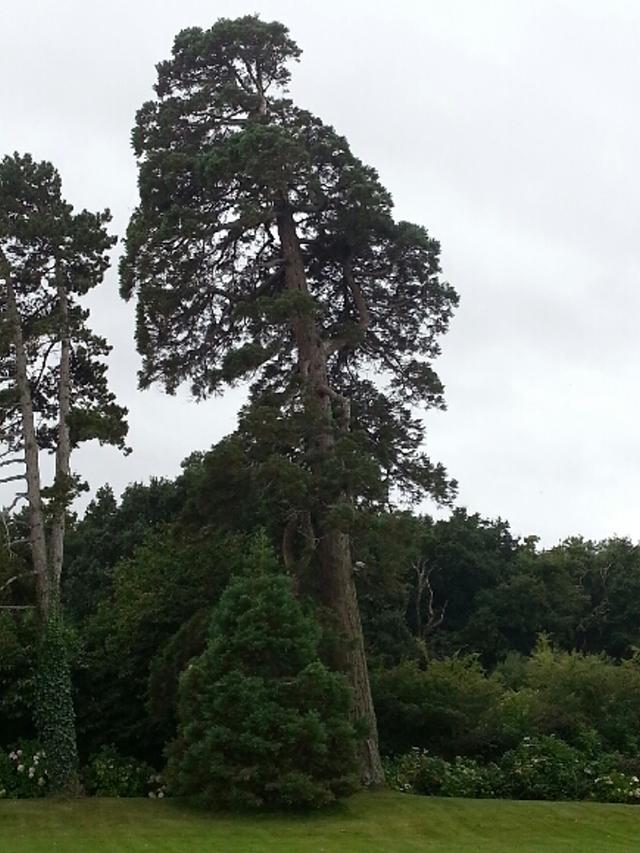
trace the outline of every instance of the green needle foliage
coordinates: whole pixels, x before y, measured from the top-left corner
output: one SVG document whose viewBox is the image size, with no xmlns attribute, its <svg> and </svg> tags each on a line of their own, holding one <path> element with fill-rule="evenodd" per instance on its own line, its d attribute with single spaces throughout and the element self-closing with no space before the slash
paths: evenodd
<svg viewBox="0 0 640 853">
<path fill-rule="evenodd" d="M 278 563 L 260 541 L 248 559 L 253 569 L 231 581 L 215 612 L 206 651 L 185 671 L 180 684 L 178 739 L 170 747 L 169 774 L 173 787 L 178 793 L 197 795 L 214 807 L 316 807 L 352 792 L 355 786 L 355 731 L 349 720 L 349 690 L 342 676 L 329 671 L 318 659 L 318 630 L 293 594 L 291 578 L 279 573 Z"/>
<path fill-rule="evenodd" d="M 123 297 L 137 296 L 137 344 L 144 361 L 139 378 L 143 387 L 160 380 L 170 393 L 186 380 L 197 397 L 208 396 L 224 385 L 250 379 L 258 411 L 246 426 L 298 448 L 310 429 L 311 407 L 300 410 L 300 397 L 315 368 L 313 353 L 326 362 L 326 382 L 350 401 L 350 439 L 342 442 L 343 463 L 354 469 L 353 491 L 386 500 L 391 486 L 422 494 L 426 489 L 445 499 L 450 485 L 441 466 L 433 465 L 420 450 L 425 431 L 411 406 L 443 406 L 443 388 L 431 365 L 458 299 L 452 287 L 439 279 L 439 245 L 422 226 L 394 221 L 391 197 L 373 169 L 354 156 L 345 137 L 285 97 L 292 63 L 301 53 L 283 25 L 249 16 L 235 20 L 220 19 L 210 30 L 186 29 L 176 37 L 171 59 L 158 64 L 157 98 L 139 109 L 132 139 L 139 166 L 140 204 L 132 216 L 120 269 Z M 298 263 L 302 267 L 295 285 L 285 273 Z M 356 456 L 366 458 L 374 466 L 369 471 Z"/>
<path fill-rule="evenodd" d="M 368 720 L 369 736 L 362 752 L 363 781 L 379 784 L 382 775 L 348 538 L 360 505 L 387 505 L 395 489 L 420 499 L 428 492 L 445 501 L 453 490 L 444 470 L 423 453 L 424 426 L 413 407 L 443 406 L 443 388 L 432 366 L 458 297 L 440 278 L 439 245 L 422 226 L 394 220 L 391 198 L 373 170 L 352 154 L 346 138 L 286 97 L 291 64 L 301 54 L 284 25 L 248 16 L 235 20 L 221 19 L 210 29 L 190 28 L 176 36 L 171 59 L 158 64 L 157 97 L 139 109 L 132 141 L 139 164 L 140 203 L 130 221 L 120 272 L 123 297 L 137 297 L 137 344 L 142 357 L 141 386 L 160 381 L 170 394 L 187 381 L 196 397 L 205 397 L 239 381 L 251 381 L 250 401 L 242 413 L 238 431 L 244 459 L 258 471 L 262 487 L 282 514 L 284 561 L 315 596 L 321 613 L 331 614 L 337 639 L 333 663 L 347 673 L 354 693 L 354 717 Z"/>
</svg>

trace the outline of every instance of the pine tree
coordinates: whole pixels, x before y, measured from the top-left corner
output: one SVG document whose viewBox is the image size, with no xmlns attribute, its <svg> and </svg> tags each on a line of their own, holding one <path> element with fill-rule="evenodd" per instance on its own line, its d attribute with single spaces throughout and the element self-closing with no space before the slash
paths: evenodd
<svg viewBox="0 0 640 853">
<path fill-rule="evenodd" d="M 31 557 L 41 629 L 35 716 L 48 756 L 54 788 L 72 790 L 77 781 L 77 753 L 69 666 L 67 661 L 60 598 L 66 519 L 69 505 L 83 484 L 70 468 L 71 450 L 84 440 L 95 439 L 124 447 L 126 411 L 117 405 L 107 386 L 105 356 L 110 350 L 105 340 L 93 334 L 86 325 L 87 313 L 79 304 L 79 298 L 101 281 L 108 264 L 108 251 L 115 241 L 106 231 L 109 213 L 76 212 L 62 199 L 60 177 L 51 164 L 15 154 L 0 161 L 0 438 L 4 446 L 0 463 L 11 472 L 2 482 L 26 481 L 26 491 L 18 492 L 9 510 L 26 499 Z M 55 458 L 54 482 L 49 488 L 43 485 L 40 467 L 40 451 L 51 451 Z"/>
<path fill-rule="evenodd" d="M 247 572 L 232 579 L 214 612 L 207 649 L 184 671 L 180 685 L 178 738 L 170 748 L 169 779 L 176 792 L 198 796 L 214 807 L 318 807 L 353 791 L 356 786 L 355 731 L 348 718 L 350 693 L 344 677 L 327 669 L 318 658 L 318 628 L 294 597 L 291 579 L 284 575 L 263 541 L 258 541 L 247 557 Z"/>
<path fill-rule="evenodd" d="M 123 296 L 137 296 L 137 344 L 143 358 L 141 386 L 161 380 L 169 393 L 188 380 L 196 397 L 204 397 L 240 380 L 252 379 L 250 402 L 242 414 L 239 431 L 249 460 L 264 470 L 274 499 L 286 508 L 282 553 L 303 582 L 307 566 L 315 569 L 309 585 L 337 629 L 334 664 L 347 671 L 354 694 L 354 715 L 367 720 L 370 729 L 361 754 L 363 780 L 374 784 L 383 780 L 350 552 L 349 530 L 359 503 L 388 504 L 393 488 L 413 496 L 449 497 L 452 486 L 441 466 L 432 464 L 420 449 L 425 431 L 412 406 L 443 406 L 443 390 L 431 364 L 458 297 L 439 277 L 439 246 L 422 227 L 393 220 L 391 199 L 372 169 L 354 157 L 345 138 L 285 97 L 290 63 L 301 55 L 284 26 L 250 16 L 234 20 L 221 19 L 210 30 L 188 29 L 176 36 L 172 58 L 158 65 L 157 97 L 140 108 L 132 138 L 139 164 L 140 204 L 131 218 L 121 270 Z"/>
</svg>

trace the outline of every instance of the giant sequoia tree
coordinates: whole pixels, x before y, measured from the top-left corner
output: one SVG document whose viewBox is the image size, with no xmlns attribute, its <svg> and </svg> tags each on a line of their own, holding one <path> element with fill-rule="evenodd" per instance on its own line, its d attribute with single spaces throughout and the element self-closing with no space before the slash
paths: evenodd
<svg viewBox="0 0 640 853">
<path fill-rule="evenodd" d="M 239 434 L 248 460 L 265 472 L 264 481 L 287 515 L 283 535 L 284 558 L 315 593 L 336 627 L 335 663 L 349 674 L 354 696 L 353 714 L 369 721 L 369 735 L 362 754 L 364 780 L 381 782 L 382 774 L 351 561 L 349 531 L 355 509 L 364 502 L 386 503 L 391 489 L 446 498 L 451 488 L 444 471 L 421 453 L 423 426 L 411 411 L 414 405 L 442 406 L 442 387 L 431 366 L 457 298 L 453 290 L 439 279 L 439 246 L 422 227 L 393 220 L 391 199 L 373 171 L 352 154 L 345 138 L 285 97 L 290 74 L 288 64 L 301 54 L 284 26 L 250 17 L 218 21 L 210 30 L 188 29 L 176 36 L 171 59 L 158 65 L 157 97 L 139 109 L 132 142 L 139 161 L 140 204 L 131 219 L 121 271 L 123 296 L 137 295 L 137 343 L 143 358 L 141 385 L 162 381 L 169 392 L 188 380 L 196 397 L 208 396 L 225 384 L 251 378 L 251 398 L 241 417 Z"/>
<path fill-rule="evenodd" d="M 86 325 L 87 314 L 77 300 L 100 281 L 108 265 L 108 252 L 114 241 L 106 230 L 109 213 L 76 212 L 62 199 L 60 177 L 51 164 L 16 155 L 0 161 L 0 442 L 0 466 L 8 472 L 2 481 L 23 483 L 11 506 L 25 500 L 31 567 L 26 571 L 35 578 L 36 601 L 41 627 L 35 717 L 48 753 L 54 786 L 68 788 L 74 781 L 77 761 L 69 669 L 65 652 L 60 603 L 60 591 L 66 519 L 69 505 L 81 484 L 70 468 L 71 449 L 90 438 L 122 446 L 126 431 L 125 410 L 118 406 L 107 386 L 104 356 L 110 351 L 106 341 L 92 333 Z M 41 450 L 53 453 L 55 458 L 54 480 L 48 487 L 43 484 L 40 463 Z M 22 570 L 7 581 L 0 591 L 5 596 L 21 578 Z M 11 523 L 5 523 L 8 548 L 12 550 Z"/>
</svg>

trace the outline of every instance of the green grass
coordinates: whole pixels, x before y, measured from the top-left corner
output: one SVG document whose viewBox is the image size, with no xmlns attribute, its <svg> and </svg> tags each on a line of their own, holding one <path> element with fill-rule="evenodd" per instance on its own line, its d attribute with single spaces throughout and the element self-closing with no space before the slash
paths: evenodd
<svg viewBox="0 0 640 853">
<path fill-rule="evenodd" d="M 577 803 L 534 803 L 499 801 L 450 800 L 384 793 L 358 795 L 342 806 L 308 817 L 253 817 L 209 816 L 172 801 L 88 799 L 71 802 L 47 801 L 0 801 L 0 853 L 140 853 L 147 850 L 156 853 L 355 853 L 540 853 L 611 853 L 640 851 L 640 807 Z"/>
</svg>

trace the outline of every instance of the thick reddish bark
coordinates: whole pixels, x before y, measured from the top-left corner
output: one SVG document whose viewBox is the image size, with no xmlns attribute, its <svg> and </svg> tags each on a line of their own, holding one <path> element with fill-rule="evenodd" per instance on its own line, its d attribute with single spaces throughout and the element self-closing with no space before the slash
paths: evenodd
<svg viewBox="0 0 640 853">
<path fill-rule="evenodd" d="M 367 785 L 379 785 L 385 781 L 379 753 L 377 725 L 371 693 L 359 608 L 354 580 L 349 536 L 328 522 L 329 507 L 334 501 L 347 499 L 344 494 L 328 496 L 312 513 L 312 520 L 318 540 L 319 582 L 315 585 L 322 608 L 330 614 L 338 635 L 336 666 L 345 672 L 352 689 L 352 715 L 355 720 L 364 720 L 368 728 L 367 737 L 363 740 L 360 757 L 362 782 Z M 311 443 L 309 450 L 312 466 L 320 470 L 335 452 L 336 431 L 348 428 L 348 417 L 335 418 L 332 400 L 337 397 L 330 387 L 327 365 L 328 346 L 322 341 L 312 312 L 303 308 L 292 315 L 292 328 L 298 355 L 298 367 L 303 386 L 306 412 L 313 425 Z M 289 291 L 309 296 L 303 257 L 291 211 L 283 206 L 277 221 L 285 268 L 285 283 Z"/>
</svg>

